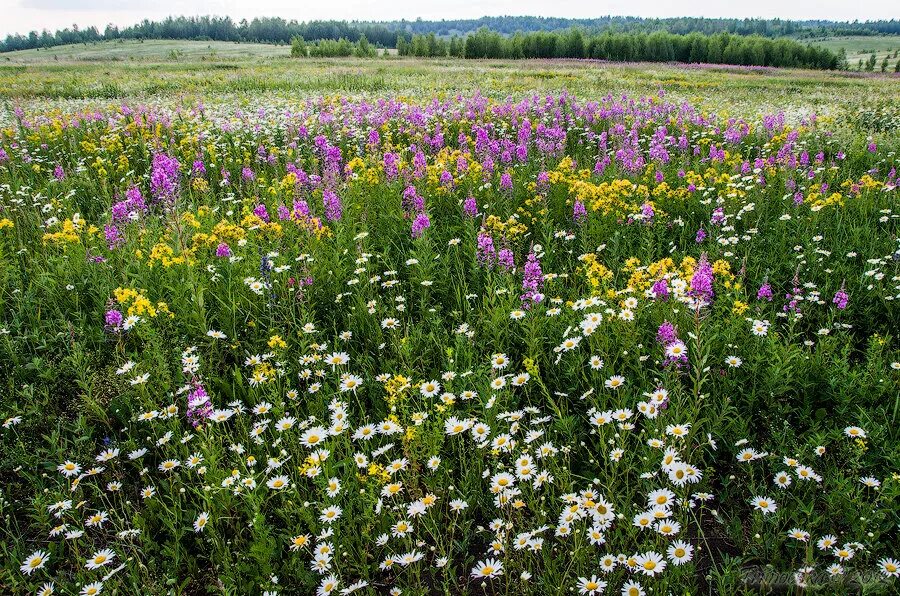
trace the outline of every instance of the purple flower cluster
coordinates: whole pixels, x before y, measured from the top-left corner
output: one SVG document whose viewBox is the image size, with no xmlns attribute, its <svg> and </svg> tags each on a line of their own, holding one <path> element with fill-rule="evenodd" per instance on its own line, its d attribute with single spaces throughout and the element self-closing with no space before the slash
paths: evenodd
<svg viewBox="0 0 900 596">
<path fill-rule="evenodd" d="M 785 294 L 786 303 L 783 307 L 783 312 L 799 313 L 800 309 L 799 302 L 803 300 L 803 291 L 800 285 L 799 277 L 795 274 L 793 281 L 793 286 L 791 291 Z"/>
<path fill-rule="evenodd" d="M 651 291 L 656 298 L 664 301 L 668 299 L 670 292 L 669 293 L 668 282 L 666 278 L 660 278 L 655 282 L 651 288 Z"/>
<path fill-rule="evenodd" d="M 140 190 L 137 186 L 132 186 L 125 192 L 125 200 L 114 203 L 111 209 L 111 218 L 113 222 L 119 222 L 137 219 L 141 213 L 148 211 Z"/>
<path fill-rule="evenodd" d="M 771 286 L 768 281 L 764 281 L 764 282 L 758 290 L 756 298 L 761 301 L 764 300 L 771 302 L 773 298 L 773 294 Z"/>
<path fill-rule="evenodd" d="M 340 197 L 333 191 L 326 189 L 323 194 L 323 203 L 325 210 L 325 216 L 328 221 L 337 221 L 341 219 L 342 213 L 342 205 Z"/>
<path fill-rule="evenodd" d="M 403 193 L 401 201 L 401 205 L 404 211 L 408 213 L 414 211 L 418 212 L 424 210 L 424 198 L 419 195 L 415 186 L 411 185 L 406 187 Z"/>
<path fill-rule="evenodd" d="M 201 425 L 204 421 L 208 419 L 212 413 L 212 404 L 208 394 L 199 382 L 194 382 L 192 390 L 188 393 L 187 402 L 187 419 L 195 428 Z"/>
<path fill-rule="evenodd" d="M 125 240 L 120 233 L 115 224 L 112 223 L 104 225 L 104 232 L 105 240 L 110 251 L 113 250 L 124 244 Z"/>
<path fill-rule="evenodd" d="M 683 342 L 678 338 L 677 329 L 671 322 L 666 321 L 658 328 L 657 335 L 657 342 L 664 347 L 665 353 L 664 367 L 673 365 L 678 368 L 688 365 L 688 357 L 687 348 Z"/>
<path fill-rule="evenodd" d="M 471 218 L 475 217 L 477 213 L 477 205 L 476 201 L 474 197 L 469 196 L 469 197 L 465 199 L 463 206 L 464 211 L 467 216 Z"/>
<path fill-rule="evenodd" d="M 543 300 L 544 296 L 540 291 L 543 286 L 543 275 L 541 267 L 537 257 L 532 249 L 528 255 L 524 266 L 522 287 L 524 292 L 520 297 L 523 306 L 526 310 Z"/>
<path fill-rule="evenodd" d="M 180 162 L 174 157 L 170 156 L 163 152 L 158 152 L 153 155 L 151 171 L 151 193 L 155 201 L 159 203 L 169 203 L 173 202 L 178 191 Z"/>
<path fill-rule="evenodd" d="M 252 213 L 266 223 L 270 223 L 270 217 L 267 210 L 265 204 L 259 203 L 254 209 Z"/>
<path fill-rule="evenodd" d="M 580 199 L 576 199 L 573 206 L 573 219 L 576 224 L 581 225 L 586 221 L 587 217 L 587 212 L 584 204 Z"/>
<path fill-rule="evenodd" d="M 714 296 L 713 285 L 713 281 L 714 275 L 712 267 L 709 263 L 706 253 L 703 253 L 696 269 L 690 283 L 689 295 L 698 301 L 698 306 L 702 306 L 711 303 Z"/>
<path fill-rule="evenodd" d="M 849 300 L 849 296 L 845 290 L 845 282 L 842 282 L 841 288 L 838 290 L 833 298 L 833 302 L 839 310 L 843 310 L 847 307 Z"/>
<path fill-rule="evenodd" d="M 412 224 L 411 232 L 412 238 L 417 238 L 421 237 L 426 229 L 430 227 L 431 224 L 428 215 L 423 211 L 418 213 Z"/>
<path fill-rule="evenodd" d="M 480 231 L 477 238 L 477 248 L 476 252 L 479 263 L 490 268 L 492 268 L 496 262 L 497 256 L 496 250 L 493 242 L 493 238 L 488 234 Z"/>
<path fill-rule="evenodd" d="M 512 271 L 515 267 L 514 253 L 508 248 L 502 248 L 497 255 L 497 264 L 503 269 L 507 271 Z"/>
<path fill-rule="evenodd" d="M 119 310 L 111 309 L 105 313 L 105 326 L 108 331 L 113 332 L 117 332 L 121 329 L 124 319 L 123 315 Z"/>
</svg>

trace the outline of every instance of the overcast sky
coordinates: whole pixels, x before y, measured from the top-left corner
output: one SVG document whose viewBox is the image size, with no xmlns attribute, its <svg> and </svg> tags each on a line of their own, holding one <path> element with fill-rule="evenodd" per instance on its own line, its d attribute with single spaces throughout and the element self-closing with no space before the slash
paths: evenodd
<svg viewBox="0 0 900 596">
<path fill-rule="evenodd" d="M 711 17 L 753 17 L 795 19 L 859 20 L 900 18 L 900 3 L 890 0 L 695 0 L 683 3 L 670 0 L 610 0 L 603 2 L 583 0 L 434 0 L 427 2 L 420 0 L 329 0 L 323 1 L 293 0 L 0 0 L 0 35 L 46 29 L 55 30 L 77 24 L 81 27 L 96 26 L 102 30 L 108 22 L 125 27 L 146 18 L 156 20 L 169 15 L 227 15 L 237 20 L 259 16 L 275 16 L 302 21 L 321 19 L 354 20 L 436 19 L 471 18 L 502 15 L 527 15 L 584 18 L 612 15 L 652 17 L 700 16 Z"/>
</svg>

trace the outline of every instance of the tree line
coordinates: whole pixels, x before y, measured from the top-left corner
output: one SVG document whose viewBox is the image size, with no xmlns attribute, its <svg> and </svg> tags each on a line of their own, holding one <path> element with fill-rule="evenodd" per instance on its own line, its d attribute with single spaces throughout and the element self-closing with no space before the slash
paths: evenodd
<svg viewBox="0 0 900 596">
<path fill-rule="evenodd" d="M 179 16 L 156 21 L 147 20 L 122 28 L 109 24 L 102 32 L 96 27 L 80 28 L 76 26 L 55 31 L 33 31 L 26 35 L 10 34 L 0 42 L 0 52 L 123 39 L 163 39 L 259 42 L 286 44 L 298 36 L 311 41 L 344 39 L 355 44 L 362 37 L 377 47 L 397 47 L 400 43 L 412 44 L 414 36 L 431 34 L 449 44 L 456 35 L 458 41 L 485 28 L 506 36 L 542 32 L 559 33 L 576 27 L 591 36 L 605 32 L 644 34 L 663 32 L 684 36 L 694 33 L 709 35 L 728 33 L 734 36 L 757 36 L 769 38 L 788 36 L 812 38 L 833 35 L 869 35 L 900 34 L 900 19 L 859 22 L 815 21 L 793 21 L 777 19 L 715 19 L 686 17 L 662 19 L 605 16 L 593 19 L 570 19 L 518 16 L 485 17 L 465 20 L 364 22 L 360 21 L 321 21 L 299 22 L 276 17 L 264 17 L 236 22 L 229 17 L 204 16 L 194 17 Z"/>
<path fill-rule="evenodd" d="M 398 32 L 377 24 L 370 23 L 339 21 L 313 21 L 301 23 L 277 17 L 266 17 L 236 22 L 229 17 L 202 16 L 198 17 L 169 17 L 161 21 L 145 20 L 138 24 L 121 29 L 109 24 L 102 33 L 95 27 L 80 29 L 76 26 L 51 33 L 48 29 L 41 32 L 33 31 L 26 36 L 9 34 L 0 44 L 0 52 L 51 47 L 68 44 L 89 43 L 111 40 L 132 40 L 155 39 L 250 42 L 289 44 L 294 37 L 301 37 L 307 40 L 336 40 L 345 39 L 354 43 L 364 36 L 369 42 L 381 47 L 396 47 Z"/>
<path fill-rule="evenodd" d="M 806 20 L 801 21 L 751 18 L 739 19 L 691 17 L 663 18 L 648 18 L 621 16 L 606 16 L 584 19 L 524 16 L 488 16 L 477 19 L 468 19 L 429 21 L 419 19 L 411 21 L 403 20 L 379 23 L 389 29 L 414 34 L 426 35 L 431 32 L 440 37 L 463 36 L 483 28 L 509 35 L 519 32 L 556 31 L 577 27 L 591 33 L 599 33 L 609 30 L 613 32 L 636 32 L 649 33 L 660 31 L 684 35 L 695 32 L 704 34 L 727 33 L 738 35 L 758 35 L 772 38 L 786 36 L 819 37 L 833 35 L 881 35 L 900 34 L 900 20 L 850 21 Z"/>
<path fill-rule="evenodd" d="M 725 33 L 710 35 L 695 33 L 681 35 L 658 31 L 651 33 L 615 33 L 587 34 L 576 28 L 560 32 L 514 33 L 511 37 L 483 28 L 463 38 L 452 37 L 448 42 L 432 33 L 425 35 L 413 35 L 409 42 L 403 41 L 398 44 L 398 54 L 423 57 L 445 57 L 522 59 L 531 58 L 588 58 L 618 61 L 717 63 L 737 65 L 835 69 L 845 66 L 836 54 L 824 48 L 802 44 L 787 38 L 771 39 L 756 35 L 742 36 Z"/>
</svg>

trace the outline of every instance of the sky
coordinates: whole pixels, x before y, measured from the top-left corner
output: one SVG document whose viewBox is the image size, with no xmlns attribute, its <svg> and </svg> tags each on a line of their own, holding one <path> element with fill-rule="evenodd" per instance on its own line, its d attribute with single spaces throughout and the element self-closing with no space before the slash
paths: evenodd
<svg viewBox="0 0 900 596">
<path fill-rule="evenodd" d="M 302 21 L 325 19 L 348 20 L 390 20 L 422 18 L 428 20 L 477 18 L 482 16 L 523 15 L 586 18 L 610 15 L 653 17 L 701 16 L 706 17 L 855 20 L 900 18 L 900 9 L 894 0 L 695 0 L 683 3 L 671 0 L 608 0 L 604 3 L 593 0 L 400 0 L 331 0 L 325 1 L 291 0 L 0 0 L 0 35 L 47 29 L 53 31 L 76 24 L 82 28 L 93 25 L 102 30 L 109 22 L 123 27 L 146 19 L 157 20 L 170 15 L 227 15 L 236 20 L 258 16 L 275 16 Z"/>
</svg>

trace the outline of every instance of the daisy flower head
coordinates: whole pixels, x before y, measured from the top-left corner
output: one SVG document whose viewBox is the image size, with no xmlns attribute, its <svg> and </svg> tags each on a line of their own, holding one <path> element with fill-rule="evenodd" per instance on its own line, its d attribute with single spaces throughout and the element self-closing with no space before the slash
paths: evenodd
<svg viewBox="0 0 900 596">
<path fill-rule="evenodd" d="M 197 517 L 193 523 L 194 531 L 198 533 L 204 530 L 209 520 L 209 512 L 201 512 Z"/>
<path fill-rule="evenodd" d="M 618 389 L 624 385 L 626 380 L 623 376 L 618 375 L 614 375 L 607 379 L 604 384 L 606 388 L 611 389 Z"/>
<path fill-rule="evenodd" d="M 503 564 L 498 560 L 490 558 L 479 562 L 472 568 L 471 576 L 477 578 L 493 578 L 503 574 Z"/>
<path fill-rule="evenodd" d="M 104 549 L 94 553 L 91 557 L 88 558 L 84 568 L 91 570 L 97 569 L 112 563 L 115 558 L 115 553 L 109 549 Z"/>
<path fill-rule="evenodd" d="M 849 426 L 844 429 L 844 434 L 848 437 L 856 439 L 865 439 L 867 436 L 866 432 L 861 428 L 857 426 Z"/>
<path fill-rule="evenodd" d="M 605 589 L 608 583 L 599 579 L 593 574 L 590 578 L 583 577 L 579 577 L 577 581 L 577 588 L 580 594 L 587 595 L 593 595 L 602 593 Z"/>
<path fill-rule="evenodd" d="M 764 514 L 769 514 L 775 512 L 777 508 L 775 501 L 768 497 L 764 496 L 755 496 L 750 502 L 753 507 Z"/>
<path fill-rule="evenodd" d="M 886 577 L 900 577 L 900 561 L 892 558 L 882 558 L 878 563 L 879 571 Z"/>
<path fill-rule="evenodd" d="M 37 550 L 27 557 L 20 566 L 20 571 L 26 575 L 30 575 L 35 571 L 43 568 L 49 559 L 49 553 L 42 550 Z"/>
<path fill-rule="evenodd" d="M 669 559 L 673 565 L 678 566 L 691 561 L 693 557 L 694 546 L 684 541 L 679 540 L 674 542 L 668 547 L 667 552 Z"/>
</svg>

